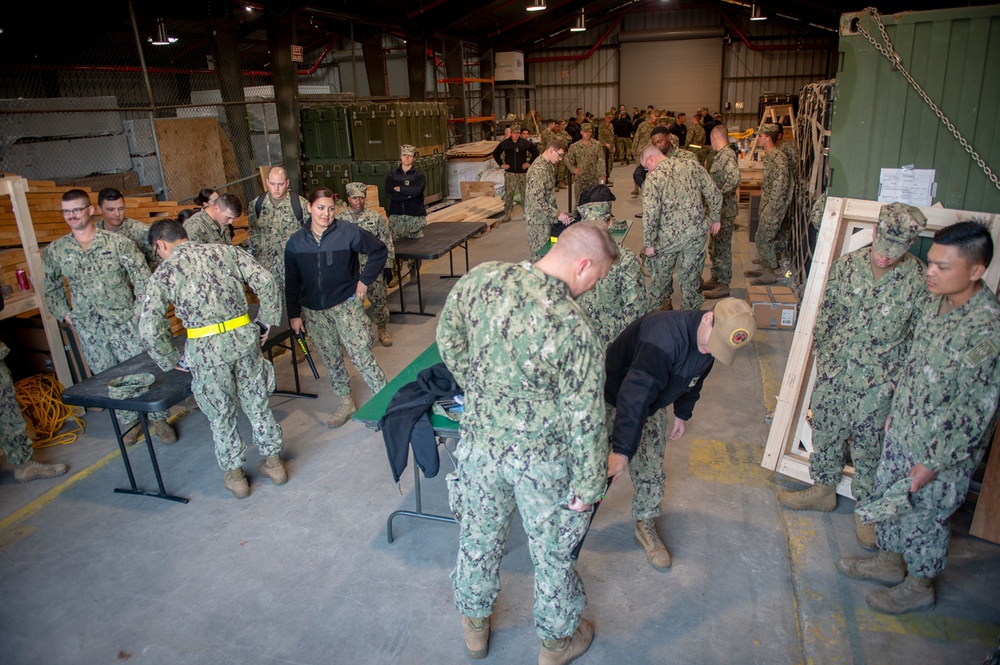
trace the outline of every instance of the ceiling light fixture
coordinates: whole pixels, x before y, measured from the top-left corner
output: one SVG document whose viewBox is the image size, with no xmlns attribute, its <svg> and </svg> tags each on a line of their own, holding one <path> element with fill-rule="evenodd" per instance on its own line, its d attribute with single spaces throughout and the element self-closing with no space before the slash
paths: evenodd
<svg viewBox="0 0 1000 665">
<path fill-rule="evenodd" d="M 581 8 L 580 13 L 574 24 L 570 29 L 571 32 L 582 32 L 586 30 L 586 22 L 584 10 L 585 9 Z"/>
<path fill-rule="evenodd" d="M 147 41 L 154 46 L 164 46 L 172 44 L 179 40 L 178 38 L 170 36 L 169 37 L 166 29 L 164 19 L 157 19 L 156 33 L 156 37 L 149 37 Z"/>
<path fill-rule="evenodd" d="M 531 4 L 526 7 L 526 11 L 533 12 L 537 11 L 541 11 L 547 9 L 546 0 L 532 0 Z"/>
<path fill-rule="evenodd" d="M 763 10 L 761 4 L 754 2 L 751 6 L 751 12 L 750 21 L 758 21 L 767 20 L 767 16 L 763 14 Z"/>
</svg>

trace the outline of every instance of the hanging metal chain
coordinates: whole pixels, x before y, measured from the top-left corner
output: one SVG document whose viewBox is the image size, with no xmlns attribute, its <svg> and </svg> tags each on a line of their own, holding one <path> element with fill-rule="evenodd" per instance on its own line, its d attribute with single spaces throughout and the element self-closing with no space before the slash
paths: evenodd
<svg viewBox="0 0 1000 665">
<path fill-rule="evenodd" d="M 898 70 L 942 122 L 971 156 L 996 187 L 1000 190 L 1000 180 L 997 176 L 929 96 L 921 87 L 902 64 L 902 59 L 895 51 L 889 39 L 886 29 L 876 8 L 870 7 L 865 10 L 870 13 L 879 27 L 885 46 L 879 43 L 858 21 L 858 31 L 881 53 L 890 61 L 893 70 Z"/>
</svg>

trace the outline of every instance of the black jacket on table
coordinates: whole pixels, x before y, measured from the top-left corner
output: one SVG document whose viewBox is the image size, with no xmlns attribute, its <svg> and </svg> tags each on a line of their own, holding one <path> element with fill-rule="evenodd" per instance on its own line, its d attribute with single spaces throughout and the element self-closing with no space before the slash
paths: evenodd
<svg viewBox="0 0 1000 665">
<path fill-rule="evenodd" d="M 631 323 L 607 349 L 606 366 L 605 401 L 617 409 L 612 436 L 612 450 L 632 459 L 640 443 L 642 430 L 649 415 L 666 406 L 673 404 L 675 416 L 685 421 L 690 419 L 704 382 L 714 363 L 714 357 L 698 350 L 697 331 L 705 311 L 682 311 L 652 312 Z"/>
<path fill-rule="evenodd" d="M 315 311 L 328 309 L 342 303 L 355 294 L 358 280 L 369 287 L 380 275 L 388 255 L 387 246 L 374 235 L 350 222 L 335 219 L 317 243 L 309 227 L 304 227 L 293 233 L 286 244 L 285 255 L 287 313 L 289 318 L 300 318 L 302 306 Z M 364 272 L 360 273 L 359 253 L 369 255 Z"/>
<path fill-rule="evenodd" d="M 425 216 L 424 193 L 426 186 L 426 179 L 424 174 L 415 166 L 405 173 L 400 165 L 389 172 L 386 177 L 385 189 L 389 202 L 389 215 Z M 394 190 L 398 186 L 400 191 Z"/>
<path fill-rule="evenodd" d="M 531 142 L 520 138 L 515 142 L 511 137 L 500 142 L 493 152 L 493 158 L 499 166 L 506 163 L 511 167 L 505 172 L 515 174 L 526 173 L 527 169 L 523 165 L 534 161 L 539 155 L 538 148 Z"/>
</svg>

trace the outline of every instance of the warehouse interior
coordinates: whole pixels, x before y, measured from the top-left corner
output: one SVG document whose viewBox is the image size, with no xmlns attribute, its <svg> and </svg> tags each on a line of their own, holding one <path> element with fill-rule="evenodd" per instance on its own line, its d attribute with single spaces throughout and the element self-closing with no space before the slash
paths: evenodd
<svg viewBox="0 0 1000 665">
<path fill-rule="evenodd" d="M 467 243 L 469 262 L 529 260 L 522 206 L 501 224 L 503 177 L 490 157 L 506 126 L 544 119 L 652 106 L 691 116 L 703 106 L 722 118 L 738 153 L 754 161 L 754 129 L 773 114 L 795 134 L 800 156 L 789 245 L 780 279 L 798 323 L 763 328 L 733 365 L 712 371 L 685 437 L 668 445 L 662 534 L 675 560 L 669 572 L 655 571 L 631 540 L 630 481 L 608 493 L 578 560 L 596 636 L 580 663 L 895 663 L 978 663 L 1000 658 L 1000 455 L 984 456 L 965 505 L 953 516 L 950 555 L 933 610 L 894 617 L 875 613 L 864 602 L 871 585 L 837 574 L 837 558 L 866 555 L 855 539 L 852 499 L 842 497 L 833 513 L 788 511 L 775 494 L 808 483 L 808 445 L 801 442 L 807 396 L 809 329 L 822 289 L 811 275 L 869 232 L 884 169 L 935 169 L 931 207 L 970 213 L 1000 238 L 1000 189 L 987 166 L 1000 151 L 999 85 L 1000 6 L 983 2 L 877 3 L 877 14 L 858 7 L 787 0 L 544 0 L 312 2 L 179 1 L 163 5 L 127 1 L 53 18 L 50 7 L 26 7 L 0 20 L 0 172 L 8 184 L 0 201 L 0 282 L 7 304 L 0 312 L 0 340 L 13 350 L 4 361 L 16 381 L 49 374 L 67 387 L 89 376 L 70 327 L 56 324 L 44 305 L 40 252 L 68 230 L 58 211 L 58 195 L 73 187 L 122 190 L 128 214 L 148 224 L 192 207 L 201 187 L 234 194 L 248 206 L 264 192 L 269 167 L 285 167 L 294 193 L 328 186 L 344 200 L 348 181 L 368 184 L 368 206 L 388 211 L 383 184 L 404 142 L 418 146 L 417 166 L 427 174 L 428 221 L 482 221 L 484 229 Z M 411 467 L 393 483 L 381 434 L 356 421 L 330 430 L 325 421 L 338 406 L 321 363 L 318 380 L 286 353 L 273 358 L 279 389 L 299 385 L 317 399 L 275 394 L 270 403 L 283 432 L 289 483 L 278 488 L 250 473 L 251 497 L 238 502 L 222 485 L 208 421 L 190 398 L 170 408 L 178 443 L 152 443 L 167 492 L 188 504 L 113 492 L 129 484 L 107 410 L 88 409 L 53 433 L 67 444 L 36 447 L 36 460 L 70 466 L 61 478 L 17 484 L 9 460 L 0 461 L 0 567 L 5 663 L 191 663 L 467 663 L 449 578 L 457 548 L 457 525 L 397 516 L 388 539 L 386 521 L 395 510 L 450 514 L 444 475 L 453 469 L 454 441 L 441 442 L 441 474 L 415 481 Z M 440 311 L 466 257 L 455 251 L 422 264 L 420 293 L 410 284 L 389 290 L 395 344 L 372 351 L 390 381 L 433 344 Z M 539 648 L 532 620 L 532 562 L 517 518 L 506 547 L 487 663 L 531 662 Z M 734 239 L 732 297 L 747 299 L 761 184 L 751 167 L 744 173 Z M 634 166 L 615 163 L 608 170 L 615 217 L 632 222 L 623 245 L 642 252 L 642 199 L 631 195 Z M 157 486 L 145 442 L 127 449 L 138 487 Z M 360 406 L 372 394 L 352 365 L 351 382 Z M 937 106 L 948 127 L 899 71 L 900 64 Z M 574 209 L 573 189 L 555 194 L 561 211 Z M 235 221 L 234 244 L 247 239 L 246 214 Z M 870 41 L 894 43 L 898 66 Z M 924 259 L 931 240 L 926 233 L 912 251 Z M 258 450 L 248 444 L 246 469 L 256 469 Z M 252 426 L 241 412 L 239 429 L 248 443 Z M 996 265 L 985 279 L 996 290 Z"/>
</svg>

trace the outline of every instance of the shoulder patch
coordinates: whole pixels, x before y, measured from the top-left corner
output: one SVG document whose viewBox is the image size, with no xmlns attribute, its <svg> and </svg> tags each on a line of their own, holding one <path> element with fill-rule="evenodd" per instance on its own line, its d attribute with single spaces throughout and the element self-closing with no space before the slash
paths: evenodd
<svg viewBox="0 0 1000 665">
<path fill-rule="evenodd" d="M 974 367 L 979 365 L 998 354 L 998 349 L 994 342 L 990 339 L 984 339 L 972 349 L 965 354 L 965 362 L 969 365 Z"/>
</svg>

